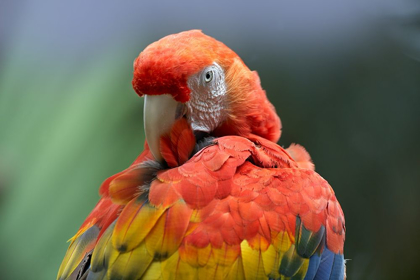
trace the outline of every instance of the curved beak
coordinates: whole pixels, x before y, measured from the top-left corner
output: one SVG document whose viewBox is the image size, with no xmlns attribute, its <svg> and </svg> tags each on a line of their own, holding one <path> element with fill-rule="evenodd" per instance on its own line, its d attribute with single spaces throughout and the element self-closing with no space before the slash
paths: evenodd
<svg viewBox="0 0 420 280">
<path fill-rule="evenodd" d="M 163 162 L 163 158 L 160 149 L 160 137 L 169 133 L 175 121 L 186 113 L 185 105 L 174 100 L 171 95 L 167 94 L 163 95 L 145 95 L 144 106 L 144 126 L 146 139 L 152 154 L 158 162 Z"/>
</svg>

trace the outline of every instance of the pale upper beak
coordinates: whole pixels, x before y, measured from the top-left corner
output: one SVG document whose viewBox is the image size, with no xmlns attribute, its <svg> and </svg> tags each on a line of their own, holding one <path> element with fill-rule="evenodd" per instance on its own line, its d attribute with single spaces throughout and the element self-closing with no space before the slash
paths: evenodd
<svg viewBox="0 0 420 280">
<path fill-rule="evenodd" d="M 185 105 L 174 100 L 172 96 L 168 94 L 162 95 L 145 95 L 144 106 L 144 126 L 146 139 L 150 149 L 156 161 L 163 162 L 164 160 L 161 154 L 160 147 L 160 137 L 169 133 L 175 121 L 186 113 Z"/>
</svg>

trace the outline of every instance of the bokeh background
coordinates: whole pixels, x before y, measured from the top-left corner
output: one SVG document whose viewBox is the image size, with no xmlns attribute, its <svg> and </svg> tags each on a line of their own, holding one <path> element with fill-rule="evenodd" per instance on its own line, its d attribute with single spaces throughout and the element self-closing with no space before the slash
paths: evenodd
<svg viewBox="0 0 420 280">
<path fill-rule="evenodd" d="M 98 199 L 97 188 L 104 179 L 128 166 L 143 147 L 142 101 L 131 88 L 132 62 L 139 52 L 152 42 L 166 35 L 190 29 L 200 29 L 223 42 L 236 51 L 250 68 L 259 72 L 263 85 L 282 119 L 284 131 L 279 143 L 285 146 L 295 142 L 304 145 L 311 154 L 318 172 L 332 184 L 346 214 L 347 237 L 345 249 L 349 279 L 418 279 L 420 274 L 420 202 L 420 2 L 412 0 L 340 1 L 269 1 L 265 2 L 179 1 L 27 1 L 1 0 L 0 5 L 0 279 L 54 279 L 67 246 L 66 242 L 76 231 Z"/>
</svg>

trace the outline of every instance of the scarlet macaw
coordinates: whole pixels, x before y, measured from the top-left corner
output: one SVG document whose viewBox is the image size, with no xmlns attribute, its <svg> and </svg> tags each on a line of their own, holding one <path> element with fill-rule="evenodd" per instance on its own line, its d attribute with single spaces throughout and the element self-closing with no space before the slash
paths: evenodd
<svg viewBox="0 0 420 280">
<path fill-rule="evenodd" d="M 251 71 L 235 53 L 222 43 L 196 30 L 168 36 L 148 46 L 134 62 L 133 88 L 141 96 L 145 96 L 144 116 L 146 139 L 144 150 L 130 167 L 104 181 L 99 190 L 101 199 L 71 241 L 58 273 L 58 279 L 343 279 L 345 272 L 343 253 L 345 230 L 343 212 L 330 185 L 315 171 L 309 155 L 303 147 L 294 144 L 286 150 L 276 144 L 281 134 L 281 122 L 260 84 L 257 73 Z"/>
</svg>

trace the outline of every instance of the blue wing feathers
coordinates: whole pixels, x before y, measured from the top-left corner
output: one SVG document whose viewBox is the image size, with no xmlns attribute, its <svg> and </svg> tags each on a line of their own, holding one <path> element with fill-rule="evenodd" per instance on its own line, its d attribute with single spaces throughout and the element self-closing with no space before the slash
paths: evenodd
<svg viewBox="0 0 420 280">
<path fill-rule="evenodd" d="M 329 280 L 330 278 L 332 268 L 334 261 L 334 253 L 329 250 L 330 249 L 324 248 L 323 252 L 322 252 L 320 264 L 314 280 Z"/>
<path fill-rule="evenodd" d="M 335 254 L 334 259 L 334 261 L 331 273 L 330 280 L 335 280 L 335 279 L 339 280 L 343 280 L 344 276 L 344 256 L 339 254 Z"/>
<path fill-rule="evenodd" d="M 304 280 L 313 280 L 318 270 L 320 263 L 321 259 L 321 255 L 320 255 L 316 253 L 314 255 L 310 257 L 309 264 L 306 276 L 305 276 Z"/>
<path fill-rule="evenodd" d="M 304 279 L 307 280 L 343 280 L 344 276 L 344 256 L 341 254 L 335 254 L 325 247 L 321 256 L 316 253 L 310 258 L 309 266 L 306 275 Z"/>
</svg>

